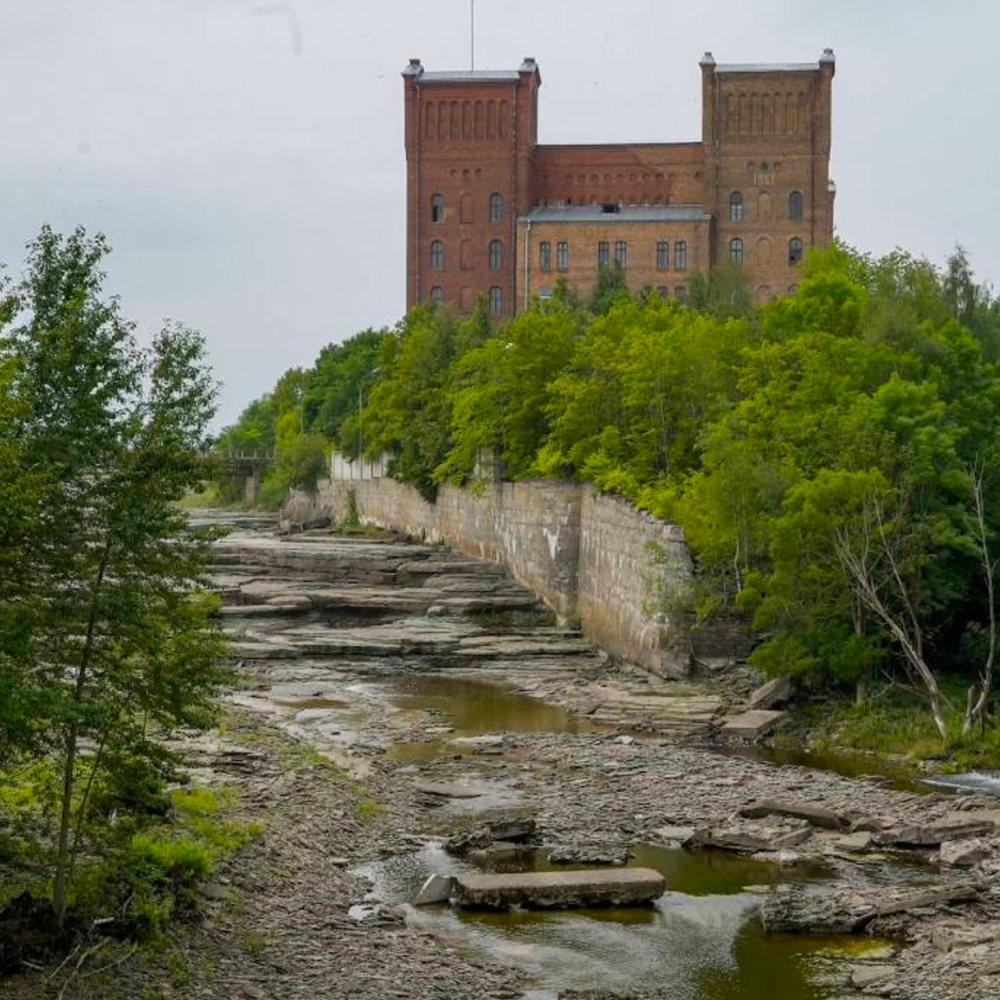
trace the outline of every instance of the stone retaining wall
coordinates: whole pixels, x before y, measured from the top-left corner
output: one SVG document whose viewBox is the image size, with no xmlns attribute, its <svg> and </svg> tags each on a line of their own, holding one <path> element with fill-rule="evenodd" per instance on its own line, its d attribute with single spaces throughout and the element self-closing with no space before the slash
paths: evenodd
<svg viewBox="0 0 1000 1000">
<path fill-rule="evenodd" d="M 430 541 L 446 543 L 456 550 L 504 564 L 514 577 L 563 617 L 579 616 L 581 627 L 588 639 L 611 654 L 642 665 L 660 676 L 681 677 L 690 673 L 693 646 L 682 619 L 669 611 L 682 596 L 693 569 L 681 528 L 646 515 L 620 499 L 596 493 L 584 483 L 548 480 L 494 483 L 481 490 L 442 487 L 434 504 L 425 501 L 417 491 L 390 478 L 323 481 L 314 496 L 294 495 L 286 506 L 284 517 L 302 523 L 326 516 L 336 521 L 344 518 L 349 492 L 353 491 L 361 521 Z"/>
</svg>

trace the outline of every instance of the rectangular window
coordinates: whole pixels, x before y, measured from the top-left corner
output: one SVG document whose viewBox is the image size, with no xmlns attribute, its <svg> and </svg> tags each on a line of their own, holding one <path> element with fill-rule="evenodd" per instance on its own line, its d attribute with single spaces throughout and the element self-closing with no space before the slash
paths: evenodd
<svg viewBox="0 0 1000 1000">
<path fill-rule="evenodd" d="M 609 243 L 603 241 L 598 243 L 598 267 L 608 267 L 610 260 Z"/>
<path fill-rule="evenodd" d="M 615 262 L 620 268 L 625 269 L 627 266 L 627 242 L 623 240 L 618 240 L 615 244 Z"/>
<path fill-rule="evenodd" d="M 675 294 L 677 301 L 682 303 L 686 301 L 687 295 L 686 285 L 678 285 L 675 289 Z"/>
<path fill-rule="evenodd" d="M 669 244 L 665 241 L 659 241 L 656 246 L 656 266 L 658 270 L 665 270 L 669 268 Z"/>
<path fill-rule="evenodd" d="M 675 242 L 674 261 L 674 267 L 678 270 L 686 270 L 686 242 L 682 241 Z"/>
<path fill-rule="evenodd" d="M 550 271 L 552 266 L 551 257 L 551 243 L 547 241 L 542 241 L 539 246 L 539 266 L 541 271 Z"/>
<path fill-rule="evenodd" d="M 564 271 L 568 269 L 568 243 L 564 241 L 560 241 L 557 245 L 557 270 Z"/>
</svg>

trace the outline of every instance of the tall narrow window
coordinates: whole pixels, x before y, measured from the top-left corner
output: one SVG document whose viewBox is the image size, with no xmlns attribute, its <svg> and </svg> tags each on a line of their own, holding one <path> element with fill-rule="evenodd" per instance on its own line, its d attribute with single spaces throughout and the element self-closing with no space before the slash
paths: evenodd
<svg viewBox="0 0 1000 1000">
<path fill-rule="evenodd" d="M 496 285 L 490 288 L 489 297 L 489 310 L 491 316 L 501 316 L 503 307 L 503 300 L 502 289 Z"/>
<path fill-rule="evenodd" d="M 730 220 L 734 222 L 742 221 L 744 217 L 744 202 L 742 193 L 739 191 L 733 191 L 730 196 Z"/>
<path fill-rule="evenodd" d="M 789 266 L 797 266 L 801 262 L 803 255 L 803 243 L 801 239 L 797 237 L 793 237 L 789 242 Z"/>
<path fill-rule="evenodd" d="M 598 267 L 607 267 L 610 262 L 610 256 L 609 243 L 605 241 L 598 242 Z"/>
<path fill-rule="evenodd" d="M 687 298 L 687 290 L 685 285 L 678 285 L 675 289 L 675 296 L 678 302 L 684 303 Z"/>
<path fill-rule="evenodd" d="M 552 263 L 551 256 L 551 243 L 547 241 L 542 241 L 539 246 L 539 264 L 540 270 L 545 271 L 551 270 Z"/>
<path fill-rule="evenodd" d="M 498 223 L 503 220 L 504 210 L 504 202 L 501 193 L 493 193 L 490 197 L 490 219 L 492 223 Z"/>
<path fill-rule="evenodd" d="M 678 241 L 675 243 L 674 258 L 674 267 L 678 270 L 685 270 L 687 265 L 686 256 L 686 241 Z"/>
<path fill-rule="evenodd" d="M 657 287 L 657 292 L 662 299 L 665 300 L 669 297 L 669 287 L 661 285 Z"/>
<path fill-rule="evenodd" d="M 560 241 L 557 245 L 557 270 L 564 271 L 568 269 L 568 259 L 569 255 L 568 242 Z"/>
<path fill-rule="evenodd" d="M 737 237 L 730 240 L 730 261 L 733 266 L 742 266 L 744 257 L 743 240 Z"/>
<path fill-rule="evenodd" d="M 624 270 L 627 266 L 627 242 L 623 240 L 618 240 L 615 244 L 615 263 Z"/>
<path fill-rule="evenodd" d="M 797 191 L 792 191 L 789 196 L 789 201 L 788 216 L 790 220 L 797 221 L 802 219 L 803 213 L 803 197 L 801 192 Z"/>
<path fill-rule="evenodd" d="M 444 244 L 439 240 L 434 240 L 431 244 L 430 252 L 431 258 L 431 269 L 439 271 L 444 270 L 445 260 Z"/>
<path fill-rule="evenodd" d="M 503 265 L 503 246 L 501 240 L 492 240 L 489 246 L 489 265 L 491 270 L 498 271 L 502 269 Z"/>
<path fill-rule="evenodd" d="M 658 270 L 665 270 L 669 268 L 669 244 L 665 241 L 659 241 L 656 246 L 656 266 Z"/>
<path fill-rule="evenodd" d="M 442 303 L 444 296 L 444 292 L 442 286 L 433 286 L 430 291 L 430 297 L 433 302 L 438 303 Z"/>
<path fill-rule="evenodd" d="M 434 194 L 431 200 L 431 219 L 432 223 L 439 223 L 444 221 L 445 215 L 445 200 L 443 195 L 439 194 Z"/>
</svg>

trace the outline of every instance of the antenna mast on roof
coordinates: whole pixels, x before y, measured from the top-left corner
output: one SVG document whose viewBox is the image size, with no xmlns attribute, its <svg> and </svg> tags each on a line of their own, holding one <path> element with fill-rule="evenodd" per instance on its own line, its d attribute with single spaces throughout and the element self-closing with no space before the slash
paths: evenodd
<svg viewBox="0 0 1000 1000">
<path fill-rule="evenodd" d="M 471 70 L 475 71 L 475 0 L 470 0 L 471 26 L 470 34 Z"/>
</svg>

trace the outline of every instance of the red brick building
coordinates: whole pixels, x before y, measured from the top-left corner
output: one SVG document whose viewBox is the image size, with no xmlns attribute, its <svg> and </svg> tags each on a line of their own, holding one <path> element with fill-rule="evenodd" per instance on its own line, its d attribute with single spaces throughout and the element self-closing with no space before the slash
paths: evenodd
<svg viewBox="0 0 1000 1000">
<path fill-rule="evenodd" d="M 691 274 L 728 260 L 748 270 L 759 302 L 786 292 L 797 282 L 797 264 L 808 247 L 825 243 L 833 236 L 834 187 L 829 176 L 833 51 L 826 49 L 817 64 L 717 64 L 710 52 L 701 60 L 703 107 L 701 142 L 609 145 L 539 145 L 538 136 L 539 67 L 529 57 L 517 71 L 427 72 L 417 59 L 404 71 L 408 181 L 407 307 L 436 299 L 467 312 L 479 294 L 486 296 L 494 316 L 508 317 L 528 306 L 533 295 L 547 296 L 561 274 L 584 294 L 591 289 L 601 264 L 621 263 L 633 290 L 649 285 L 682 299 Z"/>
</svg>

